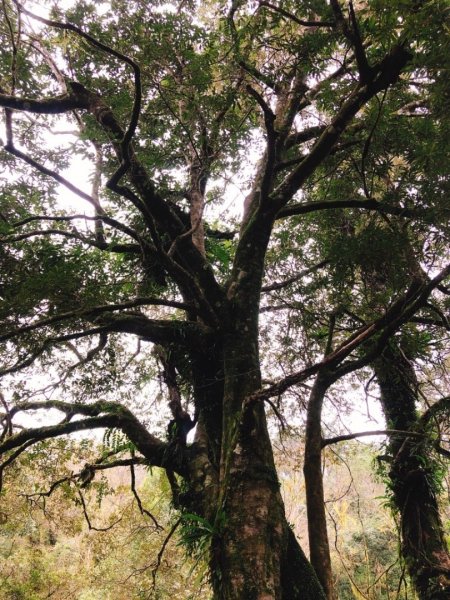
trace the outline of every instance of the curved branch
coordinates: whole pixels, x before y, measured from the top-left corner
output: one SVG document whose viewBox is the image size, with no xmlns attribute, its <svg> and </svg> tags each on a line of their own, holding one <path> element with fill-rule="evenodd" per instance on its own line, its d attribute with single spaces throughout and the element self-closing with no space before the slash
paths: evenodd
<svg viewBox="0 0 450 600">
<path fill-rule="evenodd" d="M 68 341 L 98 334 L 102 335 L 111 332 L 122 332 L 137 335 L 142 339 L 156 343 L 176 343 L 186 347 L 193 347 L 204 344 L 213 332 L 205 326 L 193 322 L 172 320 L 151 320 L 143 315 L 134 313 L 130 314 L 125 313 L 120 316 L 106 315 L 102 317 L 98 316 L 96 320 L 102 322 L 102 326 L 47 339 L 26 358 L 9 367 L 0 369 L 0 377 L 16 372 L 31 365 L 39 356 L 52 346 Z M 0 341 L 14 337 L 23 331 L 18 329 L 17 332 L 10 332 L 4 336 L 0 337 Z M 100 307 L 100 312 L 111 312 L 110 308 Z M 60 320 L 58 316 L 47 320 L 54 322 Z M 27 327 L 36 329 L 36 324 Z"/>
<path fill-rule="evenodd" d="M 3 406 L 5 410 L 4 416 L 2 416 L 1 421 L 5 423 L 3 431 L 0 435 L 0 443 L 6 435 L 12 435 L 13 432 L 12 419 L 9 407 L 4 397 L 2 392 L 0 390 L 0 402 Z"/>
<path fill-rule="evenodd" d="M 450 275 L 450 263 L 435 277 L 425 284 L 414 281 L 405 294 L 390 307 L 383 316 L 369 324 L 364 325 L 353 334 L 332 353 L 319 362 L 300 371 L 289 375 L 271 386 L 254 393 L 245 400 L 244 408 L 256 401 L 260 401 L 283 393 L 289 388 L 302 382 L 324 369 L 328 371 L 327 379 L 331 383 L 343 376 L 365 366 L 371 362 L 380 354 L 388 340 L 398 329 L 426 303 L 431 293 L 444 279 Z M 355 349 L 372 339 L 376 334 L 380 334 L 375 344 L 360 358 L 346 362 L 339 366 Z"/>
<path fill-rule="evenodd" d="M 124 233 L 141 244 L 142 241 L 139 235 L 136 231 L 113 218 L 102 213 L 94 216 L 90 216 L 82 214 L 53 216 L 41 215 L 33 215 L 22 220 L 11 224 L 13 228 L 17 229 L 29 223 L 37 221 L 62 222 L 69 222 L 77 220 L 92 221 L 100 221 L 123 233 Z"/>
<path fill-rule="evenodd" d="M 55 425 L 27 429 L 13 435 L 3 441 L 0 445 L 0 455 L 4 453 L 27 444 L 31 445 L 40 441 L 79 431 L 101 428 L 120 428 L 150 464 L 157 466 L 167 465 L 166 449 L 168 445 L 149 433 L 131 411 L 121 404 L 113 402 L 98 402 L 91 404 L 77 404 L 53 400 L 43 402 L 29 402 L 13 408 L 14 414 L 26 410 L 55 409 L 66 414 L 66 418 L 61 422 Z M 74 421 L 70 420 L 77 414 L 87 418 Z"/>
<path fill-rule="evenodd" d="M 361 437 L 377 436 L 382 435 L 388 436 L 413 437 L 422 439 L 427 436 L 424 434 L 412 431 L 408 431 L 391 429 L 386 429 L 384 430 L 378 430 L 359 432 L 337 436 L 332 438 L 326 438 L 322 440 L 322 448 L 332 444 L 338 443 L 342 441 L 346 441 L 355 439 Z"/>
<path fill-rule="evenodd" d="M 156 530 L 163 530 L 163 527 L 159 524 L 157 520 L 152 513 L 143 506 L 142 501 L 136 489 L 136 482 L 135 475 L 134 464 L 138 464 L 132 460 L 134 459 L 128 459 L 133 462 L 128 462 L 130 468 L 131 484 L 131 489 L 134 496 L 138 505 L 138 507 L 142 515 L 148 516 L 153 522 L 155 526 Z"/>
<path fill-rule="evenodd" d="M 50 177 L 65 187 L 73 193 L 88 202 L 96 208 L 99 208 L 99 203 L 92 197 L 77 187 L 58 173 L 55 171 L 46 167 L 16 148 L 13 144 L 11 139 L 4 146 L 5 151 L 15 156 L 31 166 L 39 172 Z M 0 95 L 0 106 L 2 99 Z"/>
<path fill-rule="evenodd" d="M 61 485 L 64 483 L 72 481 L 76 478 L 76 475 L 70 475 L 72 476 L 67 476 L 54 481 L 46 492 L 37 492 L 30 494 L 21 494 L 19 495 L 24 496 L 29 500 L 36 497 L 41 498 L 50 497 L 53 492 Z"/>
<path fill-rule="evenodd" d="M 100 471 L 120 467 L 128 466 L 136 464 L 141 465 L 147 464 L 147 461 L 141 457 L 137 457 L 133 458 L 116 460 L 108 463 L 97 463 L 89 464 L 87 467 L 93 471 Z M 58 479 L 51 484 L 47 491 L 36 492 L 29 494 L 22 494 L 28 499 L 36 497 L 50 497 L 53 492 L 62 484 L 68 482 L 73 482 L 80 477 L 81 471 L 78 473 L 74 473 L 68 476 Z"/>
<path fill-rule="evenodd" d="M 12 449 L 20 447 L 25 444 L 32 445 L 40 441 L 80 431 L 91 429 L 114 427 L 119 423 L 116 415 L 109 414 L 107 415 L 97 416 L 77 421 L 60 423 L 55 425 L 37 428 L 32 428 L 24 430 L 4 440 L 0 445 L 0 455 Z"/>
<path fill-rule="evenodd" d="M 424 427 L 433 419 L 436 419 L 439 413 L 443 413 L 447 418 L 450 414 L 450 396 L 446 396 L 441 398 L 429 407 L 423 414 L 420 418 L 421 425 Z"/>
<path fill-rule="evenodd" d="M 141 249 L 140 245 L 134 244 L 125 244 L 115 243 L 109 244 L 105 242 L 100 242 L 93 239 L 89 239 L 78 233 L 57 229 L 47 229 L 43 230 L 35 230 L 25 233 L 7 237 L 0 239 L 0 243 L 13 243 L 39 236 L 49 236 L 58 235 L 70 239 L 76 240 L 90 247 L 94 247 L 98 249 L 121 253 L 132 253 L 139 254 Z"/>
<path fill-rule="evenodd" d="M 174 534 L 176 530 L 180 524 L 183 519 L 179 518 L 172 527 L 165 539 L 159 552 L 158 553 L 156 561 L 155 566 L 152 570 L 153 589 L 156 585 L 156 578 L 158 570 L 161 564 L 162 558 L 167 545 Z"/>
<path fill-rule="evenodd" d="M 103 528 L 98 528 L 92 525 L 88 514 L 86 505 L 84 497 L 81 491 L 82 490 L 78 490 L 78 494 L 82 508 L 85 519 L 89 529 L 94 531 L 101 532 L 105 532 L 110 530 L 122 520 L 122 517 L 121 517 L 108 526 Z"/>
<path fill-rule="evenodd" d="M 18 449 L 9 456 L 4 462 L 0 464 L 0 491 L 1 493 L 3 482 L 3 472 L 6 467 L 11 464 L 29 447 L 35 443 L 35 439 L 31 439 L 20 445 Z"/>
</svg>

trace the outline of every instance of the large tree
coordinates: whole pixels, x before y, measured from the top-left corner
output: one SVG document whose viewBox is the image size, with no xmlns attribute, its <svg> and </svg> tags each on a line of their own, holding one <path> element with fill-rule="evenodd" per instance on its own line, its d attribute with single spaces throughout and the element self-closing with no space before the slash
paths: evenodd
<svg viewBox="0 0 450 600">
<path fill-rule="evenodd" d="M 326 535 L 318 528 L 319 554 L 311 556 L 321 582 L 303 553 L 285 517 L 265 412 L 266 407 L 281 417 L 273 400 L 313 376 L 329 374 L 332 381 L 379 359 L 391 338 L 423 309 L 450 273 L 450 266 L 424 252 L 421 274 L 398 261 L 401 277 L 385 299 L 368 310 L 364 322 L 350 317 L 334 339 L 334 324 L 324 345 L 306 334 L 295 342 L 299 357 L 288 374 L 269 361 L 281 348 L 275 335 L 260 357 L 260 303 L 262 294 L 281 293 L 297 282 L 306 281 L 300 297 L 307 315 L 324 306 L 325 286 L 307 284 L 311 273 L 337 279 L 337 256 L 321 256 L 316 265 L 314 243 L 323 242 L 322 215 L 346 214 L 350 224 L 359 212 L 421 223 L 422 244 L 442 244 L 442 191 L 437 188 L 434 201 L 422 201 L 413 181 L 404 196 L 378 196 L 373 183 L 390 177 L 390 166 L 369 152 L 374 139 L 382 150 L 396 133 L 387 125 L 393 114 L 417 116 L 432 102 L 438 113 L 444 97 L 443 61 L 445 54 L 444 7 L 438 2 L 406 1 L 395 5 L 382 1 L 343 5 L 338 0 L 295 3 L 218 2 L 167 4 L 116 1 L 105 5 L 79 1 L 64 15 L 57 5 L 44 19 L 17 2 L 3 2 L 0 106 L 5 116 L 0 222 L 3 375 L 12 388 L 4 404 L 1 471 L 35 444 L 50 438 L 93 429 L 121 430 L 129 441 L 130 460 L 167 469 L 176 507 L 204 523 L 214 597 L 228 599 L 316 599 L 334 596 L 329 572 L 317 567 L 328 560 Z M 171 413 L 167 437 L 155 435 L 153 401 L 135 394 L 158 370 Z M 314 440 L 304 468 L 320 466 L 320 410 L 308 417 Z M 31 426 L 24 413 L 56 410 L 65 416 L 57 423 Z M 342 178 L 335 163 L 359 165 L 360 181 Z M 77 168 L 91 187 L 61 174 L 66 167 Z M 96 470 L 88 465 L 79 484 L 88 485 Z M 67 200 L 68 190 L 85 204 L 78 210 Z M 193 444 L 186 444 L 186 433 L 196 425 Z M 263 385 L 261 360 L 272 382 Z M 335 306 L 333 323 L 346 307 Z M 42 390 L 42 375 L 54 375 Z M 434 125 L 439 129 L 445 114 L 442 110 Z M 396 152 L 377 154 L 395 160 Z M 356 250 L 348 243 L 347 258 Z"/>
</svg>

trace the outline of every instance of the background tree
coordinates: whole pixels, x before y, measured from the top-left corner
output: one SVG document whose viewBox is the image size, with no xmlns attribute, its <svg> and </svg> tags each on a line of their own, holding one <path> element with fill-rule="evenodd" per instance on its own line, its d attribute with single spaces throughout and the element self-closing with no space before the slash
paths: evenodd
<svg viewBox="0 0 450 600">
<path fill-rule="evenodd" d="M 406 195 L 378 198 L 371 187 L 390 173 L 386 166 L 368 178 L 369 151 L 376 132 L 380 146 L 390 140 L 392 111 L 416 110 L 409 101 L 423 82 L 435 90 L 431 98 L 441 103 L 443 43 L 431 48 L 444 34 L 441 4 L 406 2 L 399 7 L 379 2 L 345 7 L 334 1 L 297 4 L 245 3 L 166 6 L 116 2 L 103 15 L 94 4 L 79 2 L 64 17 L 56 7 L 48 18 L 38 17 L 16 2 L 4 2 L 2 78 L 0 104 L 5 109 L 4 178 L 1 211 L 3 279 L 1 283 L 4 363 L 1 373 L 15 388 L 4 403 L 1 471 L 42 440 L 91 429 L 121 430 L 127 437 L 126 460 L 165 468 L 171 484 L 174 504 L 202 525 L 201 543 L 209 549 L 211 580 L 216 598 L 319 598 L 334 595 L 324 523 L 317 530 L 320 559 L 312 558 L 321 586 L 285 518 L 264 406 L 282 416 L 272 400 L 315 374 L 332 382 L 377 360 L 392 337 L 424 308 L 450 273 L 450 266 L 432 260 L 424 249 L 423 277 L 400 261 L 398 277 L 382 302 L 372 303 L 362 317 L 349 315 L 352 288 L 337 268 L 337 256 L 322 253 L 328 232 L 322 219 L 353 207 L 368 220 L 373 213 L 422 223 L 422 249 L 445 240 L 440 194 L 423 206 L 413 180 L 408 179 Z M 287 374 L 273 364 L 263 372 L 273 382 L 262 385 L 259 318 L 261 293 L 278 291 L 305 278 L 303 261 L 309 274 L 323 271 L 335 287 L 322 290 L 315 276 L 299 297 L 309 324 L 292 344 L 300 359 Z M 172 418 L 168 439 L 152 424 L 152 387 L 144 387 L 160 370 Z M 311 417 L 305 471 L 319 467 L 322 446 L 320 401 Z M 243 217 L 225 214 L 227 183 L 246 178 Z M 86 192 L 61 174 L 77 158 L 91 164 L 91 191 Z M 60 422 L 17 429 L 24 414 L 54 409 L 65 416 Z M 60 195 L 61 186 L 82 198 L 91 213 L 70 209 Z M 69 126 L 77 131 L 66 145 L 55 144 L 49 135 Z M 23 376 L 55 370 L 59 372 L 43 390 L 37 379 L 27 382 Z M 283 281 L 262 282 L 271 272 L 271 258 L 276 255 Z M 337 166 L 356 162 L 361 180 L 343 176 Z M 79 486 L 90 485 L 96 470 L 87 464 Z M 323 325 L 311 336 L 311 318 L 329 325 L 323 338 Z M 186 445 L 186 431 L 196 424 L 194 444 Z M 346 236 L 341 236 L 349 258 L 355 251 Z M 381 150 L 371 159 L 376 168 L 386 157 Z M 393 239 L 378 227 L 383 247 Z M 330 310 L 330 294 L 343 299 Z M 153 343 L 153 351 L 143 350 L 141 341 Z M 343 328 L 335 329 L 339 315 L 344 314 Z M 360 218 L 352 217 L 348 227 L 356 227 Z M 131 402 L 139 389 L 146 392 Z"/>
</svg>

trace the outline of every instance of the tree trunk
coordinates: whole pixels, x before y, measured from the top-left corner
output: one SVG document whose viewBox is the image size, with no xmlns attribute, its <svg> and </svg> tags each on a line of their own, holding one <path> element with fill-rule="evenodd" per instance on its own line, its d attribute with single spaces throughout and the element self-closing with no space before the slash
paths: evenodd
<svg viewBox="0 0 450 600">
<path fill-rule="evenodd" d="M 309 398 L 307 413 L 304 467 L 304 472 L 306 492 L 310 557 L 311 563 L 315 570 L 328 600 L 334 600 L 336 596 L 334 586 L 327 529 L 324 496 L 322 468 L 322 445 L 321 420 L 323 400 L 329 384 L 319 375 L 316 379 Z"/>
<path fill-rule="evenodd" d="M 408 438 L 390 435 L 390 452 L 392 456 L 392 462 L 389 474 L 393 501 L 400 518 L 401 552 L 406 564 L 412 581 L 421 600 L 445 600 L 450 598 L 450 557 L 444 537 L 436 496 L 436 487 L 434 480 L 436 472 L 427 442 L 413 437 Z M 391 344 L 374 364 L 376 376 L 381 392 L 381 401 L 388 427 L 397 430 L 417 432 L 421 425 L 416 412 L 417 384 L 414 369 L 398 346 Z"/>
<path fill-rule="evenodd" d="M 254 324 L 248 319 L 246 323 L 238 322 L 225 337 L 222 361 L 215 363 L 220 370 L 213 378 L 211 370 L 206 377 L 210 381 L 220 381 L 215 390 L 220 396 L 223 414 L 221 427 L 207 412 L 202 420 L 203 437 L 209 449 L 206 453 L 215 473 L 217 485 L 211 486 L 211 477 L 202 479 L 202 492 L 193 494 L 194 505 L 187 508 L 191 512 L 200 510 L 211 525 L 210 571 L 215 600 L 326 600 L 314 571 L 301 549 L 286 519 L 273 457 L 263 403 L 256 403 L 242 410 L 243 400 L 260 387 L 259 354 Z M 196 399 L 204 408 L 207 401 L 213 402 L 211 391 L 214 386 L 202 386 L 198 378 L 201 371 L 199 359 L 196 373 L 200 397 Z M 220 448 L 215 443 L 221 428 Z M 201 433 L 192 448 L 199 448 Z M 204 474 L 206 470 L 202 467 L 196 471 Z"/>
<path fill-rule="evenodd" d="M 229 470 L 222 483 L 223 497 L 222 503 L 225 519 L 222 534 L 213 542 L 212 567 L 214 592 L 216 600 L 319 600 L 325 598 L 314 571 L 301 550 L 286 520 L 267 429 L 263 406 L 259 404 L 251 409 L 240 427 L 235 448 L 231 454 Z"/>
</svg>

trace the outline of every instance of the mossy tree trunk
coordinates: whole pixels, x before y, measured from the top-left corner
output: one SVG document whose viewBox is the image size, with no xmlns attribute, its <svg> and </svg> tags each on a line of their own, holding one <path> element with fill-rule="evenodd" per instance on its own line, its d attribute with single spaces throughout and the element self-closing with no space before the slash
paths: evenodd
<svg viewBox="0 0 450 600">
<path fill-rule="evenodd" d="M 389 476 L 393 502 L 400 519 L 401 552 L 412 581 L 421 600 L 443 600 L 450 598 L 450 557 L 445 540 L 436 496 L 437 478 L 436 466 L 431 455 L 429 442 L 416 436 L 406 437 L 393 434 L 390 438 L 389 449 L 392 456 Z M 413 366 L 398 346 L 392 342 L 382 355 L 374 364 L 377 381 L 381 391 L 381 401 L 387 424 L 390 429 L 420 433 L 422 429 L 417 411 L 418 385 Z"/>
</svg>

